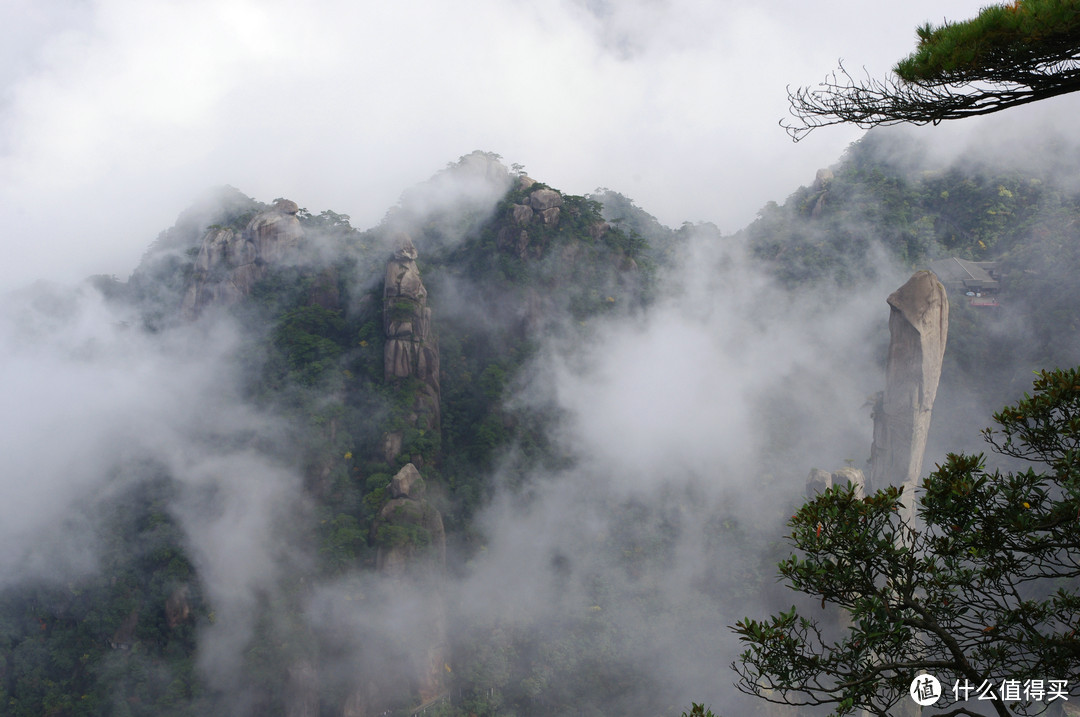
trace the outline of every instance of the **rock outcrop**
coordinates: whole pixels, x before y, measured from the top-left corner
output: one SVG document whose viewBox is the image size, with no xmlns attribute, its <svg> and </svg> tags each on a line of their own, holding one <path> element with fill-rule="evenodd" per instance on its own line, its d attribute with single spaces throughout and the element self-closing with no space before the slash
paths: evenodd
<svg viewBox="0 0 1080 717">
<path fill-rule="evenodd" d="M 409 616 L 409 641 L 389 643 L 381 660 L 401 666 L 392 670 L 365 670 L 346 700 L 341 717 L 364 717 L 385 713 L 393 704 L 412 695 L 421 705 L 445 694 L 444 669 L 449 661 L 443 588 L 446 560 L 446 538 L 441 514 L 427 498 L 427 487 L 420 472 L 423 455 L 410 455 L 411 460 L 394 475 L 387 489 L 389 500 L 381 507 L 371 527 L 371 543 L 377 547 L 376 569 L 387 592 L 385 599 L 395 606 L 415 605 Z M 425 288 L 416 263 L 418 252 L 408 235 L 402 232 L 395 237 L 393 257 L 387 262 L 383 294 L 385 343 L 384 378 L 389 385 L 408 394 L 407 428 L 385 432 L 377 448 L 386 462 L 394 464 L 405 449 L 404 434 L 412 429 L 423 432 L 440 430 L 440 375 L 438 347 Z"/>
<path fill-rule="evenodd" d="M 530 208 L 540 216 L 542 222 L 546 225 L 557 225 L 563 201 L 562 197 L 557 191 L 550 189 L 537 189 L 529 195 Z"/>
<path fill-rule="evenodd" d="M 445 569 L 446 540 L 441 514 L 427 500 L 424 482 L 417 467 L 408 462 L 392 479 L 389 490 L 392 497 L 380 510 L 372 527 L 372 542 L 378 546 L 376 568 L 386 583 L 386 599 L 397 605 L 414 605 L 418 607 L 409 616 L 409 647 L 402 655 L 389 648 L 384 660 L 401 663 L 399 669 L 373 672 L 364 676 L 347 700 L 342 717 L 366 717 L 384 712 L 392 701 L 411 694 L 423 705 L 445 693 L 444 672 L 448 659 L 445 607 L 442 592 Z"/>
<path fill-rule="evenodd" d="M 822 493 L 832 487 L 832 475 L 827 471 L 816 468 L 812 468 L 806 480 L 805 489 L 805 493 L 808 498 L 812 498 L 817 495 Z"/>
<path fill-rule="evenodd" d="M 410 574 L 425 578 L 440 576 L 445 566 L 445 535 L 441 514 L 426 500 L 424 482 L 415 466 L 408 462 L 393 478 L 390 487 L 391 498 L 380 511 L 372 527 L 378 545 L 377 568 L 381 573 L 394 577 Z"/>
<path fill-rule="evenodd" d="M 285 701 L 285 717 L 319 717 L 320 711 L 319 688 L 319 676 L 316 667 L 308 660 L 301 660 L 287 668 L 284 693 Z"/>
<path fill-rule="evenodd" d="M 181 315 L 188 320 L 194 319 L 210 305 L 228 306 L 249 295 L 254 284 L 266 276 L 269 265 L 284 262 L 296 249 L 304 233 L 296 216 L 299 209 L 295 202 L 279 198 L 270 210 L 257 214 L 241 232 L 227 227 L 213 227 L 205 234 L 196 260 L 193 274 L 186 288 L 181 307 Z"/>
<path fill-rule="evenodd" d="M 940 377 L 948 329 L 948 301 L 944 287 L 930 271 L 919 271 L 887 299 L 891 309 L 889 322 L 890 340 L 885 389 L 875 407 L 870 484 L 875 490 L 888 485 L 904 486 L 904 500 L 909 512 L 913 504 L 914 490 L 920 477 L 933 406 Z"/>
<path fill-rule="evenodd" d="M 811 470 L 807 478 L 805 491 L 808 498 L 812 498 L 817 495 L 834 486 L 840 486 L 850 483 L 856 486 L 856 497 L 864 497 L 866 489 L 866 481 L 863 471 L 852 467 L 845 467 L 831 473 L 817 468 Z"/>
<path fill-rule="evenodd" d="M 190 587 L 186 584 L 182 584 L 172 591 L 166 601 L 165 606 L 166 623 L 170 629 L 174 629 L 190 619 L 192 610 L 190 599 Z"/>
<path fill-rule="evenodd" d="M 384 285 L 384 328 L 386 339 L 384 358 L 384 373 L 386 382 L 403 385 L 410 377 L 418 380 L 418 389 L 413 404 L 413 425 L 423 430 L 439 431 L 440 425 L 440 372 L 437 340 L 431 328 L 431 311 L 427 306 L 427 294 L 416 263 L 417 251 L 408 235 L 401 233 L 395 239 L 394 255 L 387 263 Z"/>
<path fill-rule="evenodd" d="M 546 188 L 537 188 L 526 196 L 523 203 L 510 205 L 509 212 L 510 221 L 501 229 L 497 238 L 497 245 L 503 249 L 511 249 L 522 258 L 530 257 L 538 258 L 542 255 L 546 245 L 543 234 L 539 229 L 543 227 L 553 228 L 559 225 L 564 199 L 558 191 Z M 523 176 L 518 179 L 520 187 L 527 189 L 534 184 L 533 180 Z"/>
<path fill-rule="evenodd" d="M 421 500 L 424 496 L 425 488 L 423 480 L 419 472 L 412 463 L 408 463 L 393 478 L 390 485 L 391 499 L 408 498 L 415 500 Z"/>
<path fill-rule="evenodd" d="M 819 169 L 816 175 L 815 180 L 811 188 L 811 194 L 809 198 L 813 203 L 810 213 L 811 218 L 816 219 L 822 215 L 827 199 L 831 183 L 834 177 L 834 173 L 829 169 Z"/>
</svg>

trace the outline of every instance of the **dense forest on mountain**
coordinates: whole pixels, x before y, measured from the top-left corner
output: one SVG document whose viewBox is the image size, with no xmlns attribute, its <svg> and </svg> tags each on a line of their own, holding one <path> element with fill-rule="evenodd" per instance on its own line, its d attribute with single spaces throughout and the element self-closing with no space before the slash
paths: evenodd
<svg viewBox="0 0 1080 717">
<path fill-rule="evenodd" d="M 595 344 L 614 321 L 642 321 L 673 291 L 696 245 L 731 246 L 784 302 L 843 296 L 946 257 L 999 262 L 999 306 L 977 306 L 956 293 L 940 401 L 943 443 L 977 423 L 1030 384 L 1030 369 L 1077 363 L 1080 320 L 1080 169 L 1058 152 L 1060 166 L 1043 171 L 964 156 L 942 167 L 893 134 L 871 131 L 834 166 L 731 237 L 706 224 L 667 228 L 615 190 L 569 196 L 502 165 L 497 155 L 473 152 L 405 194 L 380 225 L 361 231 L 335 211 L 294 211 L 302 233 L 294 259 L 266 264 L 248 293 L 232 303 L 208 304 L 187 318 L 180 310 L 195 283 L 225 280 L 202 262 L 212 236 L 237 236 L 276 208 L 228 187 L 190 208 L 152 243 L 131 278 L 93 277 L 87 284 L 123 322 L 116 330 L 158 341 L 222 321 L 237 338 L 227 357 L 230 400 L 273 425 L 220 433 L 210 421 L 198 440 L 209 452 L 235 450 L 298 475 L 294 513 L 276 518 L 278 578 L 252 587 L 245 612 L 253 625 L 235 675 L 215 683 L 212 638 L 227 622 L 185 526 L 185 510 L 218 511 L 221 489 L 194 489 L 177 480 L 166 457 L 135 448 L 114 460 L 105 490 L 84 505 L 83 517 L 100 557 L 92 568 L 56 581 L 46 570 L 0 584 L 0 712 L 12 715 L 411 715 L 424 702 L 427 715 L 677 715 L 690 697 L 643 657 L 654 644 L 682 645 L 727 692 L 727 655 L 709 639 L 775 587 L 778 527 L 801 501 L 803 464 L 760 475 L 780 500 L 764 515 L 750 516 L 707 502 L 693 485 L 673 486 L 655 500 L 631 496 L 614 501 L 581 485 L 577 524 L 603 523 L 580 554 L 554 551 L 546 566 L 560 602 L 479 608 L 486 596 L 427 583 L 467 584 L 482 572 L 494 528 L 484 512 L 497 504 L 519 519 L 526 543 L 552 477 L 584 463 L 561 434 L 565 414 L 556 396 L 528 390 L 546 351 Z M 391 325 L 420 322 L 426 307 L 437 342 L 437 394 L 417 376 L 389 378 L 386 358 Z M 686 532 L 700 530 L 707 564 L 694 592 L 672 600 L 663 587 Z M 391 257 L 412 269 L 403 235 L 411 242 L 426 304 L 387 295 L 383 284 Z M 401 556 L 406 572 L 390 581 L 439 594 L 437 601 L 410 603 L 380 584 L 389 556 Z M 405 503 L 394 480 L 409 463 L 419 473 L 424 498 Z M 52 288 L 31 300 L 43 313 L 74 299 Z M 438 650 L 397 609 L 442 629 Z M 438 678 L 417 676 L 434 654 Z M 755 707 L 743 703 L 724 714 L 747 714 Z M 437 564 L 421 575 L 407 566 Z M 482 591 L 499 595 L 495 578 Z"/>
<path fill-rule="evenodd" d="M 1076 217 L 1080 202 L 1075 168 L 1063 165 L 1064 147 L 1052 138 L 1025 162 L 970 153 L 943 165 L 923 146 L 899 147 L 895 135 L 877 130 L 851 146 L 836 167 L 820 171 L 815 181 L 792 194 L 782 206 L 771 202 L 759 212 L 758 220 L 739 233 L 754 254 L 788 287 L 829 285 L 850 286 L 872 279 L 889 260 L 912 269 L 927 268 L 932 260 L 950 257 L 997 262 L 1001 281 L 999 307 L 978 307 L 962 295 L 952 297 L 949 336 L 939 406 L 945 427 L 974 411 L 987 416 L 1028 389 L 1035 369 L 1073 365 L 1080 350 L 1077 322 L 1080 290 L 1075 271 L 1080 258 Z M 936 436 L 947 447 L 952 435 Z"/>
</svg>

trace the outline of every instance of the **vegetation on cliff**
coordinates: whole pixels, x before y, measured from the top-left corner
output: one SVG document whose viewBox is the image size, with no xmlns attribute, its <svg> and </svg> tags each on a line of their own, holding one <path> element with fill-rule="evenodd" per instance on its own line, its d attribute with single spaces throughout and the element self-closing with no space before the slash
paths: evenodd
<svg viewBox="0 0 1080 717">
<path fill-rule="evenodd" d="M 1075 449 L 1080 442 L 1080 369 L 1041 372 L 1031 396 L 994 414 L 998 427 L 983 432 L 995 451 L 1039 466 L 1011 473 L 986 470 L 983 455 L 953 455 L 926 478 L 917 500 L 918 521 L 904 514 L 900 489 L 890 486 L 862 499 L 851 485 L 832 487 L 801 508 L 789 521 L 789 543 L 799 552 L 779 564 L 790 588 L 843 610 L 840 627 L 794 608 L 761 621 L 747 618 L 733 628 L 747 648 L 736 665 L 740 689 L 773 702 L 830 706 L 838 716 L 862 709 L 876 715 L 889 715 L 907 698 L 914 678 L 924 670 L 945 685 L 970 684 L 1063 680 L 1066 692 L 1080 674 L 1080 639 L 1077 634 L 1080 599 L 1075 580 L 1080 574 L 1080 477 Z M 1045 698 L 1020 695 L 1019 687 L 1012 698 L 995 689 L 992 707 L 1001 715 L 1040 713 L 1047 707 Z M 963 708 L 964 697 L 939 693 L 942 709 Z"/>
<path fill-rule="evenodd" d="M 311 614 L 318 604 L 327 623 L 386 613 L 385 592 L 369 579 L 387 550 L 421 556 L 445 535 L 446 568 L 452 579 L 470 575 L 490 545 L 480 513 L 498 494 L 520 511 L 544 491 L 543 477 L 578 461 L 558 438 L 565 417 L 550 396 L 513 401 L 545 346 L 590 344 L 616 317 L 644 318 L 657 304 L 692 239 L 747 247 L 753 266 L 771 277 L 761 285 L 789 299 L 868 283 L 890 261 L 913 269 L 942 256 L 997 260 L 1005 276 L 997 310 L 959 305 L 951 368 L 954 383 L 992 400 L 1012 382 L 989 382 L 1025 361 L 1053 364 L 1076 356 L 1076 343 L 1061 340 L 1060 328 L 1079 321 L 1075 294 L 1077 196 L 1052 177 L 961 163 L 928 170 L 917 158 L 898 160 L 887 139 L 872 133 L 812 185 L 762 210 L 758 221 L 733 238 L 706 226 L 664 227 L 625 197 L 606 189 L 587 197 L 567 196 L 480 152 L 461 158 L 425 186 L 410 191 L 378 227 L 360 231 L 342 214 L 258 202 L 228 188 L 213 201 L 187 211 L 152 246 L 129 281 L 95 277 L 100 294 L 133 317 L 127 330 L 165 337 L 184 323 L 178 311 L 193 281 L 227 281 L 229 272 L 198 264 L 204 238 L 228 230 L 233 243 L 265 212 L 284 211 L 303 229 L 295 258 L 258 264 L 258 277 L 242 300 L 200 307 L 203 323 L 226 322 L 239 338 L 227 369 L 238 378 L 240 400 L 273 424 L 272 432 L 203 437 L 271 457 L 303 478 L 294 512 L 281 526 L 293 548 L 282 558 L 287 574 L 251 602 L 253 633 L 243 650 L 242 708 L 257 714 L 290 714 L 314 700 L 322 714 L 355 714 L 358 676 L 385 670 L 416 673 L 425 651 L 367 624 L 350 626 L 384 662 L 375 666 Z M 679 713 L 644 654 L 650 645 L 683 641 L 699 652 L 711 649 L 685 625 L 716 620 L 716 600 L 756 600 L 771 578 L 759 520 L 718 509 L 703 522 L 705 553 L 726 558 L 675 604 L 665 601 L 663 579 L 688 528 L 687 512 L 709 510 L 694 487 L 669 489 L 658 501 L 591 502 L 589 486 L 580 486 L 569 530 L 588 535 L 590 557 L 614 568 L 571 586 L 566 576 L 589 565 L 571 550 L 546 556 L 553 586 L 566 581 L 565 598 L 543 610 L 471 612 L 448 632 L 449 656 L 439 665 L 444 703 L 430 708 L 449 715 Z M 138 477 L 89 508 L 105 556 L 99 570 L 76 581 L 0 587 L 0 709 L 13 715 L 191 715 L 213 712 L 224 704 L 198 665 L 199 640 L 222 620 L 174 506 L 178 485 L 163 463 L 121 456 L 115 471 Z M 418 409 L 431 387 L 415 376 L 387 381 L 388 324 L 416 322 L 419 303 L 383 293 L 386 268 L 400 233 L 412 239 L 438 349 L 439 422 L 424 422 Z M 403 678 L 379 695 L 383 708 L 405 712 L 427 697 L 416 678 Z M 394 490 L 394 478 L 410 462 L 419 474 L 412 503 Z M 1025 324 L 1034 340 L 1017 343 L 1004 327 Z M 593 510 L 612 528 L 588 533 Z M 627 614 L 656 618 L 628 631 Z M 409 625 L 433 616 L 412 614 Z"/>
<path fill-rule="evenodd" d="M 1080 6 L 1073 0 L 1015 0 L 1006 4 L 996 4 L 982 8 L 977 16 L 967 21 L 946 22 L 936 27 L 928 23 L 916 29 L 918 44 L 915 52 L 894 66 L 895 78 L 856 80 L 842 67 L 816 88 L 801 88 L 788 93 L 796 123 L 785 126 L 796 141 L 817 127 L 849 122 L 865 128 L 903 122 L 926 124 L 987 114 L 1077 91 L 1080 87 L 1077 62 L 1080 57 Z"/>
</svg>

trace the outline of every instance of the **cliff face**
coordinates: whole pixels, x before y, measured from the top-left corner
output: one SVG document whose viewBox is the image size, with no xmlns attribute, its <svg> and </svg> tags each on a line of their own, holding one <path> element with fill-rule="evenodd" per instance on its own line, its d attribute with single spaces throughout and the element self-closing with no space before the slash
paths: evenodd
<svg viewBox="0 0 1080 717">
<path fill-rule="evenodd" d="M 856 497 L 860 498 L 864 497 L 866 490 L 866 480 L 862 471 L 852 467 L 845 467 L 831 473 L 817 468 L 811 470 L 806 480 L 805 491 L 807 497 L 811 499 L 824 491 L 836 486 L 842 486 L 849 483 L 856 487 Z"/>
<path fill-rule="evenodd" d="M 390 486 L 391 499 L 381 509 L 373 527 L 379 547 L 377 558 L 377 570 L 390 577 L 418 577 L 424 579 L 441 577 L 445 564 L 445 534 L 441 515 L 426 499 L 426 486 L 416 467 L 409 462 L 394 477 Z"/>
<path fill-rule="evenodd" d="M 310 215 L 284 199 L 270 207 L 234 192 L 161 234 L 128 284 L 108 283 L 155 331 L 188 330 L 187 321 L 213 323 L 223 314 L 225 329 L 243 338 L 243 348 L 223 364 L 241 374 L 236 396 L 271 425 L 235 440 L 282 471 L 271 476 L 303 498 L 281 506 L 272 530 L 303 547 L 280 559 L 281 581 L 266 586 L 271 599 L 254 604 L 249 615 L 259 631 L 253 643 L 230 642 L 228 659 L 244 676 L 238 679 L 253 705 L 245 714 L 368 716 L 429 703 L 448 694 L 452 672 L 469 675 L 467 658 L 448 648 L 447 530 L 457 557 L 477 548 L 460 537 L 484 502 L 492 464 L 503 448 L 524 437 L 523 461 L 540 463 L 555 453 L 546 441 L 547 410 L 504 406 L 502 395 L 531 358 L 535 339 L 554 326 L 582 327 L 591 318 L 636 305 L 642 295 L 633 257 L 643 249 L 618 227 L 605 223 L 595 202 L 544 188 L 482 157 L 471 157 L 448 187 L 425 193 L 378 227 L 361 233 L 338 214 Z M 181 575 L 167 552 L 143 603 L 103 581 L 97 600 L 108 609 L 101 651 L 116 647 L 113 659 L 163 647 L 142 637 L 152 616 L 161 614 L 173 657 L 189 659 L 213 608 L 194 565 Z M 329 604 L 347 614 L 332 626 L 305 612 L 308 606 Z M 136 557 L 141 533 L 136 536 L 119 554 Z M 352 592 L 355 575 L 372 587 L 363 594 Z M 193 693 L 205 677 L 194 674 L 183 682 Z M 161 489 L 161 503 L 171 500 L 171 475 Z M 211 451 L 219 449 L 215 436 L 199 437 Z M 428 290 L 442 300 L 436 311 L 429 306 Z M 379 615 L 378 625 L 348 619 Z M 417 245 L 424 251 L 423 277 L 417 262 Z M 391 254 L 384 240 L 399 231 Z M 176 537 L 175 555 L 183 555 L 184 543 Z"/>
<path fill-rule="evenodd" d="M 442 581 L 445 576 L 446 544 L 443 520 L 438 510 L 427 500 L 424 482 L 415 466 L 409 462 L 393 478 L 390 488 L 391 499 L 381 509 L 373 528 L 378 545 L 377 571 L 392 583 L 392 592 L 405 596 L 410 593 L 426 595 L 426 611 L 415 616 L 413 629 L 424 646 L 421 654 L 412 655 L 413 674 L 401 676 L 404 681 L 413 683 L 422 703 L 426 703 L 444 693 L 443 670 L 449 659 L 446 641 L 446 623 Z"/>
<path fill-rule="evenodd" d="M 401 386 L 412 377 L 419 382 L 410 422 L 417 428 L 438 432 L 440 426 L 440 374 L 438 345 L 431 326 L 431 311 L 427 306 L 427 291 L 423 283 L 416 263 L 417 251 L 408 235 L 401 233 L 396 238 L 393 258 L 387 263 L 384 284 L 385 377 L 387 382 Z"/>
<path fill-rule="evenodd" d="M 886 300 L 891 308 L 889 323 L 890 339 L 885 391 L 874 411 L 874 433 L 871 454 L 871 487 L 876 490 L 886 485 L 905 486 L 905 505 L 912 506 L 913 490 L 919 478 L 946 345 L 949 308 L 945 289 L 931 272 L 922 271 L 915 274 Z"/>
<path fill-rule="evenodd" d="M 181 307 L 181 314 L 184 319 L 194 319 L 209 305 L 231 305 L 249 295 L 255 283 L 266 276 L 268 266 L 284 260 L 297 248 L 303 232 L 296 215 L 299 210 L 297 203 L 279 198 L 271 209 L 254 216 L 242 231 L 221 227 L 213 227 L 204 235 L 195 264 L 193 274 L 186 288 Z"/>
<path fill-rule="evenodd" d="M 446 560 L 446 540 L 442 515 L 427 498 L 427 487 L 416 464 L 424 467 L 424 455 L 417 454 L 394 475 L 387 489 L 388 499 L 380 508 L 371 527 L 371 543 L 377 547 L 376 568 L 395 604 L 405 604 L 422 594 L 424 609 L 412 616 L 410 630 L 416 639 L 413 649 L 403 656 L 407 666 L 392 675 L 361 674 L 343 708 L 342 717 L 360 717 L 382 713 L 404 694 L 417 694 L 422 705 L 444 694 L 443 673 L 448 661 L 443 584 Z M 406 430 L 440 432 L 440 381 L 438 345 L 432 327 L 432 311 L 427 305 L 427 292 L 416 263 L 417 251 L 408 235 L 399 232 L 395 240 L 393 257 L 386 264 L 383 292 L 384 380 L 406 396 L 409 411 L 405 418 Z M 402 450 L 404 430 L 394 430 L 383 435 L 382 454 L 387 463 L 394 464 Z"/>
</svg>

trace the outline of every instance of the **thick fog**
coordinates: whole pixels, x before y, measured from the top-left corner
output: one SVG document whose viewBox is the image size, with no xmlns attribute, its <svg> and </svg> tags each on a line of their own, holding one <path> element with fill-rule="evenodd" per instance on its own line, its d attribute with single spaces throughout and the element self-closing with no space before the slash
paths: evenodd
<svg viewBox="0 0 1080 717">
<path fill-rule="evenodd" d="M 566 416 L 557 429 L 559 443 L 575 460 L 574 468 L 552 475 L 534 476 L 524 489 L 507 489 L 483 515 L 488 548 L 461 587 L 465 626 L 505 620 L 543 633 L 556 631 L 566 615 L 591 609 L 605 616 L 626 649 L 612 659 L 619 669 L 642 670 L 650 677 L 629 690 L 616 712 L 634 714 L 634 705 L 675 705 L 688 694 L 738 714 L 729 666 L 738 650 L 728 627 L 746 614 L 755 614 L 769 599 L 744 583 L 764 533 L 779 538 L 787 509 L 801 502 L 803 480 L 811 468 L 863 467 L 869 451 L 871 420 L 866 396 L 881 388 L 877 357 L 887 339 L 885 295 L 906 278 L 882 260 L 880 281 L 836 296 L 790 294 L 753 267 L 735 242 L 702 231 L 661 284 L 665 295 L 646 313 L 598 323 L 585 340 L 551 342 L 532 367 L 524 389 L 508 401 L 554 403 Z M 663 558 L 629 569 L 625 546 L 655 545 L 664 542 Z M 733 527 L 728 533 L 715 533 L 718 519 Z"/>
<path fill-rule="evenodd" d="M 465 549 L 452 538 L 450 576 L 444 584 L 406 588 L 362 568 L 300 586 L 319 558 L 305 533 L 314 516 L 294 436 L 272 403 L 256 406 L 243 392 L 264 357 L 252 353 L 252 334 L 228 312 L 209 311 L 194 322 L 166 321 L 149 330 L 133 307 L 105 300 L 94 284 L 35 283 L 7 295 L 0 316 L 0 386 L 8 400 L 2 406 L 0 536 L 0 590 L 68 584 L 103 573 L 110 515 L 137 486 L 166 478 L 165 509 L 178 525 L 213 619 L 198 625 L 197 673 L 211 691 L 205 704 L 237 714 L 256 713 L 259 702 L 244 671 L 261 618 L 272 620 L 271 635 L 306 635 L 320 646 L 317 682 L 334 695 L 348 695 L 361 679 L 392 682 L 428 660 L 432 633 L 416 615 L 445 615 L 448 670 L 481 664 L 495 676 L 510 670 L 488 646 L 504 643 L 565 651 L 583 679 L 628 680 L 615 713 L 674 712 L 694 699 L 739 712 L 729 665 L 739 649 L 728 627 L 740 618 L 791 604 L 784 592 L 760 593 L 757 586 L 772 576 L 785 520 L 801 501 L 809 469 L 865 468 L 871 440 L 871 402 L 882 386 L 889 309 L 884 300 L 911 272 L 889 260 L 869 224 L 852 225 L 870 241 L 869 271 L 846 284 L 784 286 L 749 256 L 744 237 L 723 236 L 709 225 L 687 226 L 670 262 L 660 267 L 653 302 L 576 321 L 556 299 L 537 338 L 537 350 L 501 399 L 510 410 L 537 410 L 560 418 L 547 429 L 561 465 L 529 468 L 509 446 L 485 480 L 493 489 L 471 526 L 480 548 Z M 422 228 L 439 243 L 417 249 L 435 254 L 455 248 L 487 220 L 516 175 L 475 156 L 402 193 L 373 239 Z M 945 166 L 954 161 L 1048 171 L 1055 153 L 1000 150 L 1002 134 L 974 134 L 990 152 L 952 153 L 897 129 L 876 145 L 899 167 Z M 427 277 L 438 293 L 434 320 L 504 329 L 522 318 L 486 297 L 482 276 Z M 977 432 L 995 406 L 953 398 L 955 406 L 933 425 L 928 466 L 946 450 L 979 448 Z M 590 700 L 586 684 L 558 684 L 566 675 L 529 674 L 525 680 L 548 699 Z M 321 269 L 334 261 L 335 239 L 309 235 L 310 254 L 289 259 Z M 360 272 L 350 277 L 358 296 L 381 281 L 381 270 Z M 215 209 L 203 200 L 182 221 L 209 225 Z M 1001 325 L 1022 342 L 1023 326 Z"/>
<path fill-rule="evenodd" d="M 690 698 L 722 704 L 733 698 L 728 666 L 736 650 L 728 625 L 763 604 L 743 580 L 764 534 L 776 538 L 810 468 L 864 464 L 870 441 L 868 395 L 879 389 L 888 310 L 883 298 L 906 277 L 882 258 L 879 278 L 842 293 L 791 293 L 749 261 L 741 244 L 702 226 L 659 280 L 659 295 L 652 307 L 552 330 L 504 400 L 509 406 L 539 406 L 562 415 L 551 436 L 571 467 L 521 477 L 489 476 L 497 492 L 476 520 L 485 545 L 440 591 L 446 602 L 436 608 L 422 592 L 403 593 L 363 571 L 310 587 L 302 620 L 341 657 L 322 666 L 321 683 L 345 689 L 362 669 L 371 674 L 417 664 L 426 645 L 412 615 L 445 608 L 452 649 L 482 647 L 490 630 L 517 631 L 531 638 L 565 633 L 584 616 L 598 620 L 612 641 L 609 669 L 650 677 L 626 692 L 620 713 L 632 714 L 636 704 L 675 708 Z M 245 333 L 223 313 L 151 333 L 89 286 L 36 285 L 9 296 L 2 315 L 3 460 L 1 587 L 64 583 L 101 570 L 95 539 L 106 519 L 103 507 L 134 483 L 167 474 L 177 487 L 167 500 L 216 618 L 199 629 L 199 671 L 224 705 L 240 714 L 251 708 L 240 677 L 258 608 L 292 595 L 285 586 L 315 558 L 299 536 L 310 517 L 300 469 L 288 452 L 285 428 L 270 409 L 256 409 L 241 396 L 245 370 L 257 370 L 259 358 L 246 354 Z M 441 174 L 429 185 L 406 193 L 390 220 L 439 215 L 455 204 L 482 219 L 506 184 L 506 177 L 473 178 L 456 188 Z M 476 315 L 465 285 L 444 292 L 439 310 L 460 320 L 511 321 L 515 316 Z M 628 567 L 623 551 L 642 545 L 664 557 Z M 512 448 L 502 459 L 509 469 L 515 461 Z M 326 262 L 326 246 L 312 260 Z"/>
<path fill-rule="evenodd" d="M 238 373 L 239 332 L 226 321 L 206 321 L 148 335 L 134 318 L 108 309 L 97 291 L 85 285 L 75 288 L 39 284 L 5 298 L 0 321 L 0 389 L 3 393 L 0 530 L 0 588 L 45 584 L 77 584 L 80 578 L 101 571 L 99 537 L 111 533 L 105 519 L 133 487 L 167 474 L 176 484 L 168 510 L 182 525 L 185 543 L 217 615 L 214 629 L 205 634 L 200 656 L 209 685 L 227 690 L 232 686 L 241 651 L 251 637 L 253 606 L 260 595 L 273 591 L 294 560 L 302 560 L 288 527 L 303 517 L 305 505 L 295 468 L 283 461 L 278 445 L 282 432 L 274 417 L 254 411 L 239 398 L 242 376 Z"/>
<path fill-rule="evenodd" d="M 403 188 L 429 177 L 432 164 L 480 148 L 501 153 L 552 185 L 579 195 L 605 185 L 633 197 L 668 225 L 709 220 L 730 233 L 749 222 L 762 204 L 785 194 L 835 158 L 861 132 L 844 126 L 821 131 L 794 147 L 777 123 L 788 114 L 785 87 L 818 83 L 841 59 L 878 77 L 913 48 L 918 24 L 970 16 L 982 5 L 974 0 L 873 5 L 848 1 L 820 7 L 788 1 L 764 5 L 686 0 L 483 2 L 462 8 L 426 0 L 380 5 L 323 0 L 299 8 L 286 2 L 138 2 L 131 0 L 41 3 L 17 0 L 0 6 L 0 213 L 4 218 L 6 243 L 0 285 L 44 278 L 69 281 L 97 273 L 127 276 L 149 237 L 174 218 L 178 198 L 186 202 L 208 186 L 229 184 L 257 197 L 289 196 L 315 212 L 327 208 L 352 216 L 359 227 L 374 225 Z"/>
<path fill-rule="evenodd" d="M 482 3 L 469 12 L 426 2 L 366 6 L 327 0 L 298 10 L 283 3 L 146 3 L 100 0 L 45 10 L 31 1 L 5 5 L 0 96 L 0 213 L 6 220 L 0 341 L 0 589 L 69 583 L 101 572 L 106 510 L 151 476 L 169 476 L 166 510 L 178 523 L 215 619 L 200 626 L 198 673 L 231 714 L 252 710 L 242 671 L 259 609 L 297 598 L 292 578 L 317 559 L 300 535 L 313 510 L 282 418 L 242 397 L 245 372 L 257 369 L 244 328 L 222 313 L 151 332 L 81 279 L 95 272 L 127 277 L 151 239 L 208 185 L 232 184 L 264 201 L 287 195 L 314 212 L 330 208 L 364 228 L 468 204 L 475 228 L 510 182 L 509 175 L 460 183 L 444 179 L 401 193 L 443 163 L 480 146 L 521 164 L 530 175 L 571 194 L 609 185 L 674 227 L 684 220 L 716 222 L 727 236 L 837 159 L 858 131 L 826 128 L 794 147 L 775 123 L 787 113 L 783 87 L 817 82 L 842 56 L 877 76 L 910 50 L 917 24 L 976 12 L 970 2 L 878 6 L 664 2 Z M 303 589 L 303 604 L 269 611 L 282 620 L 297 619 L 327 647 L 323 684 L 345 692 L 359 670 L 410 669 L 427 646 L 411 615 L 445 608 L 451 647 L 479 651 L 491 633 L 557 636 L 591 619 L 610 648 L 612 670 L 650 677 L 626 689 L 620 715 L 646 703 L 673 711 L 702 699 L 720 708 L 734 698 L 729 664 L 738 649 L 727 626 L 745 614 L 763 614 L 772 599 L 745 592 L 754 571 L 770 571 L 775 555 L 744 551 L 777 540 L 810 468 L 864 467 L 871 441 L 870 397 L 882 388 L 889 296 L 909 275 L 879 254 L 874 278 L 824 292 L 791 292 L 751 263 L 739 241 L 701 227 L 660 275 L 653 305 L 551 330 L 503 400 L 509 406 L 544 409 L 562 417 L 550 436 L 568 465 L 522 475 L 512 447 L 488 479 L 495 489 L 475 521 L 484 547 L 454 570 L 438 609 L 359 570 Z M 1059 123 L 1076 105 L 1066 97 L 1000 120 L 916 131 L 943 165 L 974 145 L 1021 166 L 1036 159 L 1023 138 Z M 508 322 L 516 317 L 476 311 L 475 285 L 447 283 L 439 310 L 462 321 Z M 663 557 L 638 562 L 635 545 Z M 357 286 L 371 287 L 380 276 L 356 275 Z M 325 264 L 333 245 L 316 243 Z M 385 660 L 390 642 L 401 660 Z"/>
</svg>

